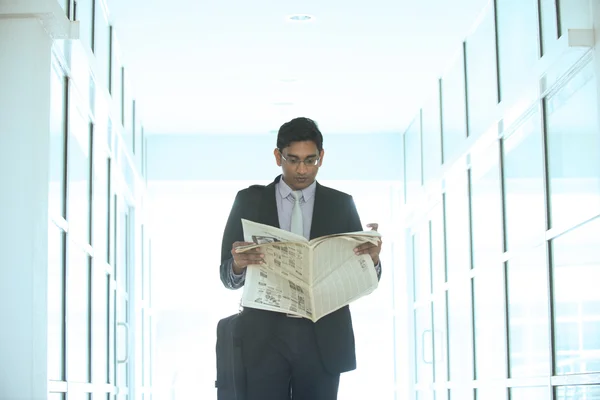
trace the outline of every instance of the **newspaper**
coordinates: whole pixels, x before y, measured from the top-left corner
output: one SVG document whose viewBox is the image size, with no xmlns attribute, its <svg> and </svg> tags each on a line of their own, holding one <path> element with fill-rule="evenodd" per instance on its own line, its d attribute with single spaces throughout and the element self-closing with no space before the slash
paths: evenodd
<svg viewBox="0 0 600 400">
<path fill-rule="evenodd" d="M 308 241 L 304 237 L 270 226 L 242 219 L 244 240 L 253 244 L 236 248 L 237 253 L 259 248 L 265 255 L 264 264 L 252 265 L 247 268 L 242 299 L 242 306 L 296 315 L 315 321 L 374 291 L 379 284 L 372 259 L 369 255 L 355 255 L 354 248 L 363 243 L 369 242 L 377 245 L 382 235 L 375 231 L 352 232 L 325 236 Z"/>
</svg>

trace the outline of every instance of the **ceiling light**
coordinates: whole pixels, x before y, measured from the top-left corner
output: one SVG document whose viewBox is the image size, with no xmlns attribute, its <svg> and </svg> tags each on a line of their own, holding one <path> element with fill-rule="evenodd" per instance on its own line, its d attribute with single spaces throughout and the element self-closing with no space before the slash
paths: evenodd
<svg viewBox="0 0 600 400">
<path fill-rule="evenodd" d="M 295 14 L 287 17 L 288 20 L 294 22 L 305 22 L 314 21 L 315 17 L 311 15 L 307 14 Z"/>
</svg>

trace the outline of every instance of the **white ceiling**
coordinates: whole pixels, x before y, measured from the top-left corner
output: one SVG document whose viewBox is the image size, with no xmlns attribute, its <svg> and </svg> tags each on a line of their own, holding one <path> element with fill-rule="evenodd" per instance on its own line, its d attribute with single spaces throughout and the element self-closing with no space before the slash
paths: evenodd
<svg viewBox="0 0 600 400">
<path fill-rule="evenodd" d="M 316 120 L 324 133 L 379 133 L 400 132 L 413 116 L 434 80 L 448 64 L 488 0 L 374 0 L 367 2 L 332 0 L 277 1 L 187 0 L 172 2 L 153 0 L 108 0 L 111 21 L 115 26 L 124 61 L 142 108 L 145 130 L 149 134 L 185 133 L 267 133 L 278 129 L 281 124 L 296 116 L 306 116 Z M 314 15 L 313 22 L 290 22 L 285 16 L 298 13 Z"/>
</svg>

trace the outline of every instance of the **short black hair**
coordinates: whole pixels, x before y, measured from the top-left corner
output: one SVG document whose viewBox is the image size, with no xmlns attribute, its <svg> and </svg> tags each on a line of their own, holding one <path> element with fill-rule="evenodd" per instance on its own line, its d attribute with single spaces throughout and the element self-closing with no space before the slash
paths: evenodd
<svg viewBox="0 0 600 400">
<path fill-rule="evenodd" d="M 281 151 L 293 142 L 306 141 L 310 141 L 314 142 L 319 152 L 323 149 L 323 137 L 315 121 L 305 117 L 298 117 L 282 125 L 278 131 L 277 142 L 277 148 Z"/>
</svg>

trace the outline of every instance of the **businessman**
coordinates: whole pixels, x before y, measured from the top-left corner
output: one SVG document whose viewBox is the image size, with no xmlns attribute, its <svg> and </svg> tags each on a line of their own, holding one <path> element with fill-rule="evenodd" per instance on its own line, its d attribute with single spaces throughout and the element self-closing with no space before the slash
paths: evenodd
<svg viewBox="0 0 600 400">
<path fill-rule="evenodd" d="M 236 247 L 246 244 L 243 240 L 242 218 L 284 229 L 302 235 L 309 239 L 331 234 L 364 230 L 351 195 L 320 185 L 315 179 L 324 159 L 323 138 L 315 122 L 307 118 L 296 118 L 282 125 L 278 133 L 274 155 L 277 165 L 282 168 L 282 174 L 267 186 L 255 185 L 241 191 L 237 194 L 224 231 L 220 270 L 221 279 L 226 288 L 235 289 L 243 287 L 246 268 L 263 262 L 263 256 L 259 251 L 240 253 L 235 252 Z M 281 313 L 245 308 L 241 315 L 239 328 L 242 341 L 242 353 L 246 382 L 246 400 L 332 400 L 337 398 L 340 374 L 356 368 L 355 345 L 350 311 L 348 305 L 314 323 L 307 319 Z M 365 243 L 355 248 L 355 254 L 370 254 L 379 279 L 381 275 L 380 253 L 381 245 Z M 370 228 L 377 229 L 377 224 L 369 224 Z"/>
</svg>

